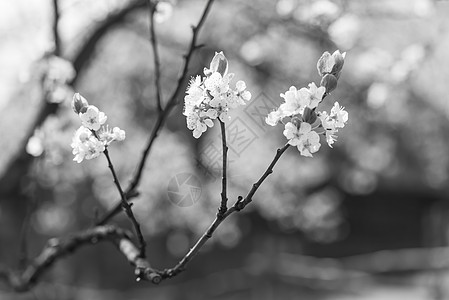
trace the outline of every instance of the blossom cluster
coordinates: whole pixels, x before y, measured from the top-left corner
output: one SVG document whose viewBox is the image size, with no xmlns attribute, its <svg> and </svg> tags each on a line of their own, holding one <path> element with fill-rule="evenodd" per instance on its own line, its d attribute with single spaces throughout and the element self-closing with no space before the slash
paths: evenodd
<svg viewBox="0 0 449 300">
<path fill-rule="evenodd" d="M 108 145 L 114 141 L 121 141 L 125 139 L 125 131 L 117 127 L 110 129 L 108 125 L 105 125 L 107 118 L 104 112 L 101 112 L 95 105 L 90 105 L 85 98 L 78 93 L 76 93 L 73 98 L 72 103 L 72 108 L 76 114 L 78 114 L 82 124 L 77 130 L 73 136 L 71 146 L 74 150 L 72 152 L 75 156 L 73 160 L 79 163 L 83 161 L 84 159 L 89 160 L 97 157 L 105 150 Z"/>
<path fill-rule="evenodd" d="M 268 114 L 266 121 L 267 125 L 275 126 L 280 122 L 285 125 L 284 135 L 287 139 L 289 144 L 297 147 L 301 155 L 310 157 L 321 148 L 320 135 L 324 136 L 330 148 L 336 140 L 336 134 L 340 128 L 343 128 L 348 120 L 348 114 L 338 102 L 335 102 L 330 112 L 322 111 L 316 111 L 317 107 L 328 94 L 337 86 L 337 82 L 344 63 L 345 53 L 341 54 L 337 49 L 332 55 L 328 52 L 325 52 L 318 61 L 317 66 L 318 71 L 322 79 L 319 87 L 314 83 L 310 83 L 307 88 L 304 87 L 298 90 L 294 85 L 287 91 L 280 95 L 284 100 L 278 109 Z"/>
<path fill-rule="evenodd" d="M 230 110 L 245 104 L 251 99 L 251 93 L 246 90 L 246 85 L 244 81 L 237 81 L 234 89 L 229 85 L 234 75 L 233 73 L 228 73 L 228 62 L 222 51 L 214 55 L 209 68 L 204 69 L 205 78 L 199 75 L 192 78 L 186 91 L 184 110 L 183 114 L 186 116 L 188 129 L 192 130 L 194 138 L 199 138 L 208 128 L 214 125 L 213 120 L 219 118 L 221 122 L 226 122 L 229 118 L 228 114 Z"/>
</svg>

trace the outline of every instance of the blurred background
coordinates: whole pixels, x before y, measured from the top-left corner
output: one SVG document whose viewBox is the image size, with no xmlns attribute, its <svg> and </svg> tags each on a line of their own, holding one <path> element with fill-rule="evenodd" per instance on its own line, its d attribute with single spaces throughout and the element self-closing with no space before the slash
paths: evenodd
<svg viewBox="0 0 449 300">
<path fill-rule="evenodd" d="M 88 246 L 57 262 L 30 293 L 14 294 L 1 284 L 0 299 L 399 299 L 449 299 L 448 198 L 449 106 L 447 100 L 449 29 L 447 1 L 417 0 L 326 0 L 216 1 L 198 39 L 205 46 L 193 54 L 188 76 L 202 73 L 216 51 L 224 51 L 236 80 L 245 80 L 253 98 L 244 109 L 233 114 L 228 126 L 229 158 L 229 197 L 232 204 L 239 195 L 245 195 L 267 167 L 277 148 L 286 143 L 281 128 L 264 125 L 263 117 L 283 101 L 278 95 L 293 85 L 299 88 L 320 80 L 315 64 L 324 51 L 347 51 L 346 62 L 337 88 L 322 106 L 328 110 L 336 100 L 349 111 L 349 121 L 331 150 L 324 143 L 313 159 L 303 157 L 294 149 L 288 149 L 246 210 L 227 219 L 183 274 L 158 286 L 135 282 L 133 270 L 122 255 L 109 243 Z M 0 6 L 0 130 L 1 144 L 0 169 L 0 266 L 18 270 L 39 253 L 50 237 L 62 237 L 89 227 L 119 200 L 104 157 L 76 164 L 69 143 L 79 123 L 69 104 L 75 90 L 107 114 L 109 124 L 126 130 L 126 141 L 111 145 L 110 154 L 124 186 L 130 181 L 157 116 L 154 81 L 154 66 L 148 31 L 149 16 L 146 1 L 88 0 L 60 0 L 56 18 L 53 0 L 26 1 L 1 1 Z M 181 97 L 150 153 L 134 208 L 147 240 L 149 261 L 158 269 L 173 267 L 213 220 L 220 200 L 220 133 L 216 125 L 196 141 L 186 126 Z M 191 36 L 191 25 L 197 23 L 206 1 L 170 1 L 161 3 L 155 19 L 162 67 L 161 85 L 165 101 L 173 92 Z M 119 215 L 110 222 L 130 229 L 126 216 Z M 55 40 L 53 23 L 58 18 L 59 38 Z"/>
</svg>

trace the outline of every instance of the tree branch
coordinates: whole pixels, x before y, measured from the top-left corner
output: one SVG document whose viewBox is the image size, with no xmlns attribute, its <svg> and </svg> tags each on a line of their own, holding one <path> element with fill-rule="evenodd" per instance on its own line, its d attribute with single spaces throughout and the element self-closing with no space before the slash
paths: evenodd
<svg viewBox="0 0 449 300">
<path fill-rule="evenodd" d="M 236 201 L 238 202 L 232 207 L 238 211 L 242 209 L 252 201 L 252 198 L 260 186 L 269 175 L 273 172 L 273 168 L 276 164 L 279 159 L 285 151 L 289 148 L 290 144 L 286 143 L 283 147 L 278 149 L 274 158 L 264 173 L 256 183 L 254 183 L 250 191 L 245 198 L 240 201 Z M 228 210 L 228 212 L 226 215 L 230 214 Z"/>
<path fill-rule="evenodd" d="M 131 221 L 131 222 L 134 227 L 139 242 L 140 248 L 140 253 L 139 257 L 145 258 L 145 253 L 146 243 L 141 231 L 140 225 L 135 217 L 131 208 L 131 204 L 128 201 L 125 194 L 122 189 L 119 181 L 110 158 L 109 153 L 107 148 L 105 148 L 104 152 L 103 152 L 108 162 L 108 166 L 111 171 L 116 187 L 120 194 L 121 198 L 121 205 L 126 214 Z"/>
<path fill-rule="evenodd" d="M 143 280 L 147 280 L 158 285 L 162 280 L 174 277 L 185 270 L 187 264 L 191 261 L 204 245 L 211 237 L 220 224 L 229 216 L 233 213 L 241 210 L 252 201 L 252 198 L 257 190 L 267 177 L 273 172 L 273 168 L 281 156 L 289 146 L 287 143 L 283 148 L 278 149 L 274 158 L 259 180 L 254 184 L 252 188 L 244 199 L 240 196 L 235 204 L 221 216 L 217 215 L 213 222 L 197 242 L 175 267 L 162 271 L 152 268 L 149 262 L 142 257 L 141 251 L 131 242 L 130 233 L 122 229 L 110 225 L 93 227 L 64 239 L 60 239 L 54 238 L 49 240 L 46 246 L 38 257 L 33 260 L 23 272 L 19 273 L 3 269 L 0 269 L 0 280 L 4 281 L 16 291 L 23 292 L 32 288 L 37 281 L 40 275 L 49 268 L 59 259 L 72 253 L 82 246 L 88 244 L 94 245 L 100 241 L 108 240 L 115 244 L 122 253 L 135 268 L 135 274 L 138 281 Z M 118 180 L 112 167 L 112 169 L 114 180 Z M 108 159 L 108 163 L 110 163 L 109 155 L 105 154 Z M 124 194 L 119 185 L 116 187 Z"/>
<path fill-rule="evenodd" d="M 94 227 L 62 239 L 54 238 L 49 240 L 39 256 L 34 259 L 23 272 L 19 273 L 4 269 L 0 270 L 0 280 L 4 281 L 17 292 L 22 292 L 30 290 L 36 283 L 40 276 L 58 260 L 72 253 L 82 246 L 87 245 L 94 245 L 101 241 L 109 241 L 116 245 L 120 251 L 135 268 L 135 273 L 138 278 L 152 281 L 154 283 L 159 283 L 161 278 L 157 271 L 153 270 L 148 262 L 139 256 L 139 251 L 130 240 L 130 233 L 120 228 L 109 226 Z"/>
<path fill-rule="evenodd" d="M 226 214 L 227 208 L 227 200 L 228 202 L 227 195 L 227 155 L 228 149 L 226 141 L 226 132 L 225 123 L 223 122 L 219 119 L 222 137 L 222 150 L 223 154 L 222 159 L 223 157 L 222 164 L 222 185 L 221 200 L 221 204 L 218 211 L 219 216 L 222 217 L 225 212 Z"/>
<path fill-rule="evenodd" d="M 139 184 L 148 156 L 153 144 L 164 124 L 168 116 L 176 104 L 180 91 L 181 93 L 182 84 L 185 80 L 187 76 L 188 68 L 193 53 L 198 47 L 196 44 L 199 32 L 203 25 L 214 1 L 215 0 L 208 0 L 197 26 L 192 27 L 192 31 L 193 33 L 189 49 L 187 53 L 184 57 L 184 63 L 181 74 L 178 78 L 177 85 L 168 101 L 166 106 L 161 113 L 159 113 L 155 124 L 150 135 L 146 146 L 143 152 L 135 173 L 125 193 L 129 198 L 130 194 L 136 194 L 136 189 Z M 119 203 L 98 220 L 97 225 L 104 224 L 120 212 L 121 203 Z"/>
<path fill-rule="evenodd" d="M 270 164 L 266 170 L 256 183 L 254 183 L 251 189 L 245 198 L 240 196 L 234 205 L 222 215 L 217 215 L 213 222 L 206 231 L 199 239 L 197 242 L 189 251 L 179 262 L 174 268 L 164 270 L 161 274 L 162 279 L 171 278 L 177 275 L 185 270 L 186 266 L 194 257 L 200 250 L 203 246 L 212 236 L 215 231 L 223 221 L 233 213 L 239 211 L 243 209 L 251 202 L 253 197 L 257 190 L 267 177 L 273 172 L 273 168 L 276 164 L 279 159 L 289 146 L 288 142 L 284 147 L 278 149 L 275 156 Z"/>
<path fill-rule="evenodd" d="M 59 9 L 58 0 L 53 0 L 53 22 L 52 29 L 54 41 L 54 51 L 53 51 L 56 56 L 60 55 L 61 49 L 61 42 L 58 27 L 60 16 Z"/>
<path fill-rule="evenodd" d="M 162 112 L 162 92 L 160 82 L 161 73 L 160 70 L 160 62 L 157 44 L 157 37 L 155 32 L 154 15 L 157 9 L 157 5 L 148 0 L 149 13 L 150 15 L 149 22 L 150 38 L 150 42 L 152 46 L 154 63 L 154 73 L 155 79 L 156 93 L 157 107 L 159 114 Z"/>
<path fill-rule="evenodd" d="M 193 33 L 189 49 L 185 57 L 183 69 L 181 74 L 178 78 L 178 80 L 176 88 L 172 94 L 162 114 L 158 118 L 151 134 L 146 148 L 144 151 L 137 170 L 136 174 L 133 179 L 127 191 L 135 189 L 140 181 L 142 174 L 143 169 L 145 165 L 148 155 L 153 143 L 156 138 L 166 119 L 175 105 L 179 94 L 181 92 L 182 84 L 187 77 L 188 67 L 193 53 L 197 48 L 196 42 L 200 30 L 205 21 L 212 4 L 215 0 L 208 0 L 208 1 L 199 22 L 197 26 L 192 28 Z"/>
</svg>

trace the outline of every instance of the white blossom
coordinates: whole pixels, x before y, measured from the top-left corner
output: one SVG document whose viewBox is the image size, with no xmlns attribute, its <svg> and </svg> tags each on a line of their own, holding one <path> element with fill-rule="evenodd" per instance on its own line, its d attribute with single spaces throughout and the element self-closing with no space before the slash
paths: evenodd
<svg viewBox="0 0 449 300">
<path fill-rule="evenodd" d="M 331 113 L 330 117 L 335 120 L 335 127 L 339 128 L 343 128 L 348 120 L 348 112 L 345 111 L 343 106 L 342 108 L 337 101 L 336 103 L 335 101 L 333 108 L 331 109 Z"/>
<path fill-rule="evenodd" d="M 77 92 L 72 99 L 72 108 L 78 115 L 82 124 L 75 133 L 72 139 L 71 147 L 73 148 L 72 152 L 74 156 L 74 161 L 81 163 L 84 159 L 89 160 L 97 157 L 114 141 L 123 141 L 126 136 L 125 131 L 116 126 L 111 130 L 107 124 L 105 124 L 107 116 L 96 107 L 88 104 L 88 101 Z"/>
<path fill-rule="evenodd" d="M 324 111 L 318 112 L 316 109 L 330 91 L 326 92 L 326 88 L 333 89 L 336 87 L 338 79 L 344 63 L 345 54 L 337 50 L 332 55 L 328 52 L 325 52 L 318 61 L 317 66 L 319 73 L 323 78 L 327 76 L 327 80 L 321 80 L 321 86 L 317 87 L 315 83 L 309 83 L 308 88 L 304 87 L 298 90 L 295 86 L 290 87 L 285 93 L 279 94 L 284 101 L 277 109 L 269 113 L 265 120 L 268 125 L 274 126 L 281 122 L 286 125 L 283 132 L 290 145 L 296 146 L 301 155 L 310 157 L 321 148 L 320 135 L 324 136 L 328 145 L 331 149 L 337 138 L 337 133 L 339 129 L 344 127 L 348 120 L 348 112 L 337 102 L 334 103 L 330 113 Z M 335 82 L 329 82 L 330 78 Z"/>
<path fill-rule="evenodd" d="M 209 127 L 213 127 L 213 121 L 218 118 L 223 122 L 227 122 L 230 118 L 229 111 L 245 104 L 251 99 L 251 93 L 246 90 L 246 83 L 240 80 L 235 84 L 235 89 L 231 88 L 230 83 L 234 77 L 234 73 L 228 73 L 228 61 L 222 52 L 217 52 L 212 60 L 209 68 L 204 69 L 205 78 L 198 75 L 191 79 L 184 98 L 184 108 L 183 113 L 186 117 L 187 125 L 188 129 L 192 130 L 194 138 L 199 138 Z"/>
<path fill-rule="evenodd" d="M 281 121 L 284 116 L 285 118 L 285 115 L 280 107 L 278 109 L 273 111 L 269 113 L 265 120 L 267 124 L 271 126 L 275 126 L 277 125 L 279 121 Z"/>
<path fill-rule="evenodd" d="M 82 112 L 78 113 L 83 125 L 88 128 L 96 131 L 100 129 L 101 125 L 102 125 L 106 122 L 107 118 L 108 117 L 95 106 L 91 105 L 89 105 L 84 113 Z"/>
<path fill-rule="evenodd" d="M 289 144 L 297 147 L 297 148 L 302 156 L 312 157 L 312 153 L 314 153 L 318 151 L 321 145 L 319 141 L 319 135 L 314 131 L 312 131 L 311 125 L 302 121 L 299 128 L 291 122 L 288 122 L 285 126 L 284 134 L 287 139 Z"/>
<path fill-rule="evenodd" d="M 89 160 L 97 157 L 105 150 L 105 146 L 103 142 L 99 141 L 87 127 L 81 126 L 75 133 L 74 137 L 72 138 L 72 142 L 71 146 L 73 149 L 72 153 L 76 156 L 72 159 L 80 164 L 84 159 Z"/>
</svg>

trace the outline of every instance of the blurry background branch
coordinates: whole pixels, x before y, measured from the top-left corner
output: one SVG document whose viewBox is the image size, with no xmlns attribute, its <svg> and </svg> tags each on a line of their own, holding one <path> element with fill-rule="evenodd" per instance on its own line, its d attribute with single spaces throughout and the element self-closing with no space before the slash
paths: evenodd
<svg viewBox="0 0 449 300">
<path fill-rule="evenodd" d="M 352 256 L 337 258 L 333 258 L 327 257 L 323 258 L 294 254 L 281 253 L 271 261 L 271 266 L 265 268 L 277 271 L 278 275 L 328 281 L 344 281 L 356 279 L 366 279 L 372 276 L 384 274 L 395 274 L 431 271 L 446 270 L 449 268 L 449 247 L 436 247 L 434 248 L 416 248 L 389 250 L 384 250 Z"/>
<path fill-rule="evenodd" d="M 31 116 L 23 119 L 21 126 L 17 128 L 17 134 L 12 135 L 15 138 L 10 143 L 17 144 L 17 150 L 6 154 L 9 158 L 4 170 L 0 170 L 0 186 L 4 189 L 11 191 L 19 188 L 20 180 L 25 172 L 28 168 L 32 158 L 25 150 L 28 141 L 34 133 L 35 129 L 39 128 L 49 116 L 56 113 L 60 103 L 52 103 L 41 91 L 42 87 L 36 87 L 29 91 L 28 98 L 19 98 L 18 101 L 24 101 L 23 106 L 28 107 L 28 112 Z M 128 15 L 138 9 L 144 8 L 146 4 L 144 0 L 139 1 L 132 1 L 128 4 L 114 12 L 106 16 L 90 33 L 87 39 L 80 45 L 77 53 L 73 59 L 73 66 L 76 72 L 70 84 L 74 86 L 77 82 L 91 58 L 94 54 L 96 45 L 110 30 L 124 21 Z M 58 25 L 60 17 L 58 6 L 58 0 L 53 0 L 53 6 L 54 16 L 52 28 L 54 36 L 54 55 L 61 55 L 62 46 L 58 31 Z M 20 105 L 6 107 L 5 115 L 12 118 L 16 118 L 17 110 L 20 110 Z M 0 124 L 11 122 L 7 117 Z M 2 136 L 8 137 L 10 135 L 2 134 Z M 28 103 L 33 103 L 34 108 Z"/>
<path fill-rule="evenodd" d="M 75 85 L 80 75 L 82 74 L 83 70 L 94 54 L 95 53 L 95 49 L 99 41 L 111 30 L 115 27 L 119 26 L 125 21 L 127 16 L 133 12 L 140 9 L 145 8 L 146 4 L 146 0 L 133 0 L 123 7 L 109 14 L 101 21 L 95 27 L 79 48 L 76 55 L 73 59 L 73 65 L 78 75 L 72 80 L 72 85 Z"/>
</svg>

